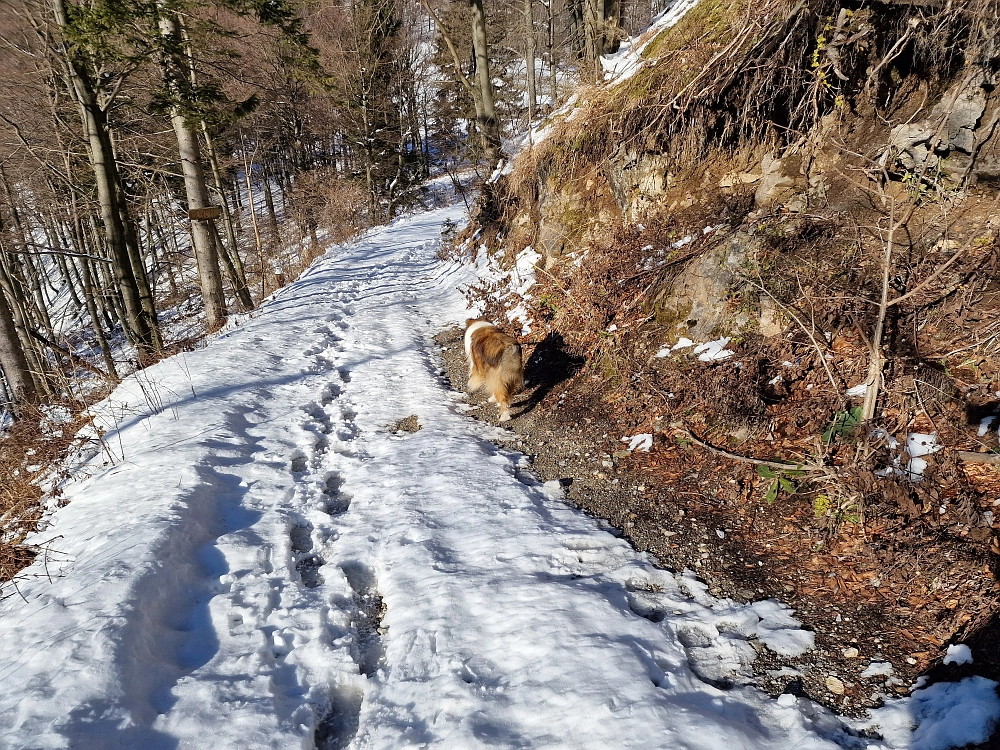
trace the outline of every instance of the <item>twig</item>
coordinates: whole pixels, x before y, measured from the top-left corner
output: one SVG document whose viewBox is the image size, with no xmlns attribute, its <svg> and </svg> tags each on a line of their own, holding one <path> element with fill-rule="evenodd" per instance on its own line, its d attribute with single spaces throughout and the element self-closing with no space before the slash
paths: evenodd
<svg viewBox="0 0 1000 750">
<path fill-rule="evenodd" d="M 714 453 L 736 461 L 783 470 L 793 469 L 797 471 L 820 472 L 825 471 L 825 467 L 810 466 L 788 462 L 784 462 L 753 458 L 732 453 L 716 447 L 702 441 L 696 437 L 688 429 L 681 429 L 680 432 L 684 433 L 692 442 Z"/>
<path fill-rule="evenodd" d="M 579 308 L 581 312 L 585 314 L 586 312 L 580 303 L 576 300 L 569 291 L 568 291 L 559 283 L 558 279 L 542 267 L 536 267 L 535 270 L 540 271 L 549 277 L 560 291 Z"/>
<path fill-rule="evenodd" d="M 831 385 L 835 391 L 839 393 L 840 388 L 828 364 L 825 356 L 819 343 L 813 334 L 795 314 L 791 309 L 780 301 L 768 290 L 761 284 L 756 283 L 752 279 L 746 278 L 746 281 L 765 293 L 787 314 L 793 319 L 806 334 L 812 342 L 823 365 Z"/>
<path fill-rule="evenodd" d="M 916 294 L 926 287 L 936 278 L 948 268 L 964 252 L 965 248 L 963 247 L 958 249 L 950 259 L 936 269 L 930 276 L 907 293 L 888 301 L 887 307 L 891 307 L 902 302 Z"/>
</svg>

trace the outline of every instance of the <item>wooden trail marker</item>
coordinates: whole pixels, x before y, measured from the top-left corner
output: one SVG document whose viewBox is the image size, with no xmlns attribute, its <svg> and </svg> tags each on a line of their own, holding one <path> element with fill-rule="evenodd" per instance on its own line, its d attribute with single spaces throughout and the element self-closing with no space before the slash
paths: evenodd
<svg viewBox="0 0 1000 750">
<path fill-rule="evenodd" d="M 221 206 L 209 206 L 204 208 L 190 209 L 188 212 L 189 219 L 194 220 L 214 220 L 220 218 L 222 214 Z"/>
</svg>

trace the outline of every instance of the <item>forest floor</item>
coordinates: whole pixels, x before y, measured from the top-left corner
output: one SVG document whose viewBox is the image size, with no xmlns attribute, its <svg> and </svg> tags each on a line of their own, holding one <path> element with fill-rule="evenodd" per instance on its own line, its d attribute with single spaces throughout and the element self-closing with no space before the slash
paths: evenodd
<svg viewBox="0 0 1000 750">
<path fill-rule="evenodd" d="M 462 221 L 463 210 L 453 207 L 403 218 L 329 252 L 252 314 L 236 317 L 202 348 L 176 355 L 134 374 L 98 405 L 60 484 L 60 502 L 30 541 L 40 553 L 4 590 L 0 611 L 0 745 L 12 748 L 200 748 L 208 741 L 219 748 L 608 747 L 942 749 L 984 740 L 1000 711 L 995 682 L 978 677 L 932 685 L 886 704 L 858 719 L 835 715 L 804 695 L 816 692 L 796 658 L 826 644 L 756 579 L 735 576 L 727 589 L 686 544 L 665 569 L 627 543 L 616 526 L 635 537 L 633 517 L 610 525 L 564 502 L 585 484 L 583 466 L 561 456 L 603 450 L 566 435 L 572 422 L 535 428 L 532 439 L 562 446 L 531 465 L 531 449 L 513 433 L 469 418 L 471 406 L 446 377 L 460 365 L 452 355 L 443 366 L 435 336 L 468 316 L 459 287 L 474 281 L 474 269 L 439 260 L 442 223 Z M 529 369 L 539 404 L 559 403 L 566 363 L 536 358 Z M 620 495 L 602 495 L 609 507 L 646 494 L 623 470 Z M 751 684 L 754 672 L 804 680 L 763 691 Z M 730 529 L 697 515 L 696 534 L 724 541 Z M 614 451 L 589 472 L 606 473 L 625 457 Z M 666 497 L 690 491 L 680 484 L 663 488 Z M 881 670 L 874 648 L 861 656 Z"/>
</svg>

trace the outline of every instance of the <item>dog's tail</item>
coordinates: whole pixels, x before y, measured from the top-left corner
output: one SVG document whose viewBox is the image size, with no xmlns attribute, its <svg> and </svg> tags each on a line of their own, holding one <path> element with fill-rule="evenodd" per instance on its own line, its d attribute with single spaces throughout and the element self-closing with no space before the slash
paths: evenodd
<svg viewBox="0 0 1000 750">
<path fill-rule="evenodd" d="M 487 389 L 496 399 L 501 410 L 508 410 L 513 397 L 524 388 L 524 378 L 521 347 L 516 342 L 505 348 L 496 367 L 489 368 L 486 373 L 486 381 Z"/>
</svg>

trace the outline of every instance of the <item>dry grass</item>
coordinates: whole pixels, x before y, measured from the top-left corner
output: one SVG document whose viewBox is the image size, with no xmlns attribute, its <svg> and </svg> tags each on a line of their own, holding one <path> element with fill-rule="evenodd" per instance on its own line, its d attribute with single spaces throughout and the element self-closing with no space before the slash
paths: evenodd
<svg viewBox="0 0 1000 750">
<path fill-rule="evenodd" d="M 21 570 L 32 562 L 38 552 L 37 548 L 23 542 L 36 529 L 43 515 L 43 502 L 47 497 L 42 485 L 43 480 L 53 478 L 53 474 L 74 443 L 74 437 L 85 422 L 79 411 L 81 405 L 74 402 L 60 405 L 72 410 L 73 420 L 63 424 L 53 424 L 47 419 L 45 411 L 37 406 L 27 405 L 22 407 L 20 417 L 9 431 L 0 435 L 0 499 L 0 584 L 9 581 Z M 52 492 L 47 499 L 52 500 Z"/>
</svg>

